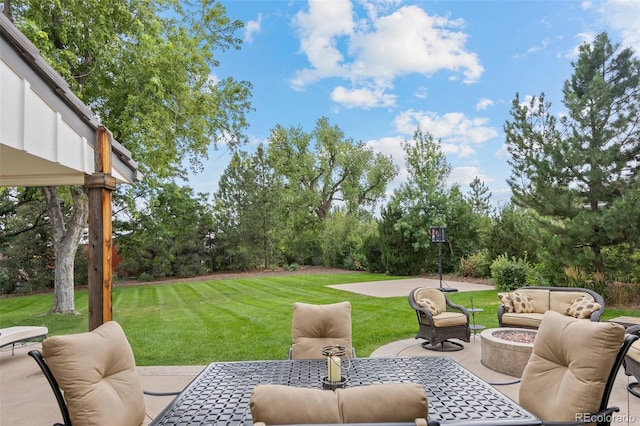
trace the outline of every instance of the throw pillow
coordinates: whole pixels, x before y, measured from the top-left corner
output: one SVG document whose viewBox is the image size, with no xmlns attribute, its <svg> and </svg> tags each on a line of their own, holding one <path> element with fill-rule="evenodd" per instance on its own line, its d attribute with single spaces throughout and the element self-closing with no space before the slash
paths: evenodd
<svg viewBox="0 0 640 426">
<path fill-rule="evenodd" d="M 527 295 L 523 293 L 517 292 L 510 292 L 509 295 L 513 303 L 515 312 L 518 313 L 534 313 L 535 310 Z"/>
<path fill-rule="evenodd" d="M 429 299 L 425 298 L 422 298 L 416 302 L 419 306 L 428 309 L 433 316 L 438 315 L 440 312 L 437 306 L 434 302 Z"/>
<path fill-rule="evenodd" d="M 583 319 L 589 318 L 593 312 L 601 308 L 602 306 L 594 301 L 590 296 L 582 296 L 575 300 L 566 310 L 566 315 L 574 317 L 574 318 Z"/>
<path fill-rule="evenodd" d="M 511 313 L 515 312 L 515 308 L 512 300 L 508 293 L 498 293 L 498 296 L 501 302 L 504 306 L 505 308 L 505 312 L 510 313 Z"/>
</svg>

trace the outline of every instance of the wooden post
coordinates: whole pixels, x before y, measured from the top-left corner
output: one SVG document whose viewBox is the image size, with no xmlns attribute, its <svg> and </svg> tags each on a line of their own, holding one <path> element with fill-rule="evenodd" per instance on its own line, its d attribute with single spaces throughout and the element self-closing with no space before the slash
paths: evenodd
<svg viewBox="0 0 640 426">
<path fill-rule="evenodd" d="M 93 330 L 102 324 L 112 319 L 112 193 L 116 187 L 116 179 L 110 175 L 112 171 L 111 156 L 111 138 L 108 130 L 101 125 L 96 132 L 95 154 L 95 173 L 85 177 L 85 186 L 88 190 L 89 206 L 89 274 L 88 278 L 89 330 Z"/>
</svg>

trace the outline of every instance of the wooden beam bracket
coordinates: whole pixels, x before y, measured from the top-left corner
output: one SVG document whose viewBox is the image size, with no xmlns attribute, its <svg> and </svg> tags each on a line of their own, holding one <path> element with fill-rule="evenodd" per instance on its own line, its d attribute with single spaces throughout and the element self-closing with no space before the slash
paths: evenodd
<svg viewBox="0 0 640 426">
<path fill-rule="evenodd" d="M 116 186 L 116 179 L 112 176 L 101 172 L 97 172 L 90 175 L 85 176 L 85 182 L 84 186 L 89 189 L 94 188 L 105 188 L 115 192 Z"/>
</svg>

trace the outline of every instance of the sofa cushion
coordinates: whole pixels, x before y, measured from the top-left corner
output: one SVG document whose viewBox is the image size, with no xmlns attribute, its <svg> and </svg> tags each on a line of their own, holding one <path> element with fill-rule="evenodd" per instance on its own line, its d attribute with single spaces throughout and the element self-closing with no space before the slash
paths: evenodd
<svg viewBox="0 0 640 426">
<path fill-rule="evenodd" d="M 433 318 L 435 328 L 436 327 L 444 327 L 459 326 L 463 326 L 467 324 L 467 318 L 464 314 L 456 312 L 442 312 Z"/>
<path fill-rule="evenodd" d="M 440 311 L 435 303 L 431 300 L 426 298 L 423 298 L 417 301 L 416 300 L 416 304 L 421 307 L 426 308 L 433 316 L 437 315 L 441 312 Z"/>
<path fill-rule="evenodd" d="M 564 290 L 560 291 L 554 291 L 550 292 L 550 309 L 560 313 L 565 314 L 568 307 L 580 297 L 589 297 L 593 302 L 593 298 L 590 294 L 580 291 L 567 291 Z"/>
<path fill-rule="evenodd" d="M 579 319 L 585 319 L 590 318 L 591 314 L 602 307 L 599 303 L 594 302 L 592 297 L 589 294 L 588 296 L 579 298 L 566 309 L 565 314 Z"/>
<path fill-rule="evenodd" d="M 427 397 L 423 386 L 416 383 L 396 383 L 394 384 L 383 384 L 364 386 L 357 386 L 344 389 L 337 389 L 336 393 L 340 412 L 343 423 L 400 422 L 413 422 L 418 418 L 426 418 L 428 414 Z"/>
<path fill-rule="evenodd" d="M 120 325 L 116 322 L 109 321 L 90 332 L 68 335 L 53 336 L 42 342 L 43 356 L 64 394 L 73 425 L 140 425 L 145 417 L 144 396 L 139 376 L 137 372 L 133 352 Z"/>
<path fill-rule="evenodd" d="M 547 289 L 533 289 L 525 287 L 514 291 L 525 294 L 528 297 L 529 301 L 533 306 L 535 312 L 543 313 L 550 309 L 550 295 L 551 291 Z"/>
<path fill-rule="evenodd" d="M 502 304 L 505 308 L 505 312 L 510 313 L 511 313 L 515 312 L 515 308 L 512 301 L 510 296 L 509 293 L 498 293 L 498 296 Z"/>
<path fill-rule="evenodd" d="M 528 296 L 524 293 L 520 292 L 510 292 L 509 295 L 514 305 L 515 313 L 531 313 L 536 312 L 532 304 L 529 300 Z"/>
<path fill-rule="evenodd" d="M 528 313 L 524 314 L 510 313 L 505 313 L 502 317 L 502 322 L 504 326 L 522 327 L 535 328 L 539 327 L 541 321 L 545 313 Z"/>
<path fill-rule="evenodd" d="M 519 403 L 525 408 L 541 419 L 548 421 L 576 421 L 576 414 L 597 413 L 607 380 L 624 338 L 624 328 L 616 323 L 583 321 L 549 310 L 544 316 L 534 343 L 532 354 L 523 372 L 519 393 Z"/>
<path fill-rule="evenodd" d="M 281 385 L 262 384 L 256 386 L 252 392 L 249 405 L 254 423 L 263 422 L 267 424 L 299 424 L 322 423 L 341 423 L 336 393 L 330 391 Z"/>
</svg>

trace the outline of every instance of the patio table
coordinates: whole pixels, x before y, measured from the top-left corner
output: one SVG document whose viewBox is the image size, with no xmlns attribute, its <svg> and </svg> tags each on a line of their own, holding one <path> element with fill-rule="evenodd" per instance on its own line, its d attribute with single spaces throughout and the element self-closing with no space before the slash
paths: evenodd
<svg viewBox="0 0 640 426">
<path fill-rule="evenodd" d="M 482 426 L 515 425 L 528 426 L 541 425 L 541 421 L 487 383 L 446 356 L 432 357 L 362 358 L 351 359 L 351 366 L 343 369 L 343 376 L 347 378 L 347 387 L 389 383 L 421 383 L 424 387 L 428 398 L 429 418 L 438 420 L 444 425 L 469 425 Z M 327 362 L 322 360 L 286 360 L 231 362 L 216 362 L 209 364 L 150 425 L 253 425 L 249 404 L 252 389 L 259 384 L 278 384 L 321 389 L 322 378 L 326 376 Z"/>
</svg>

